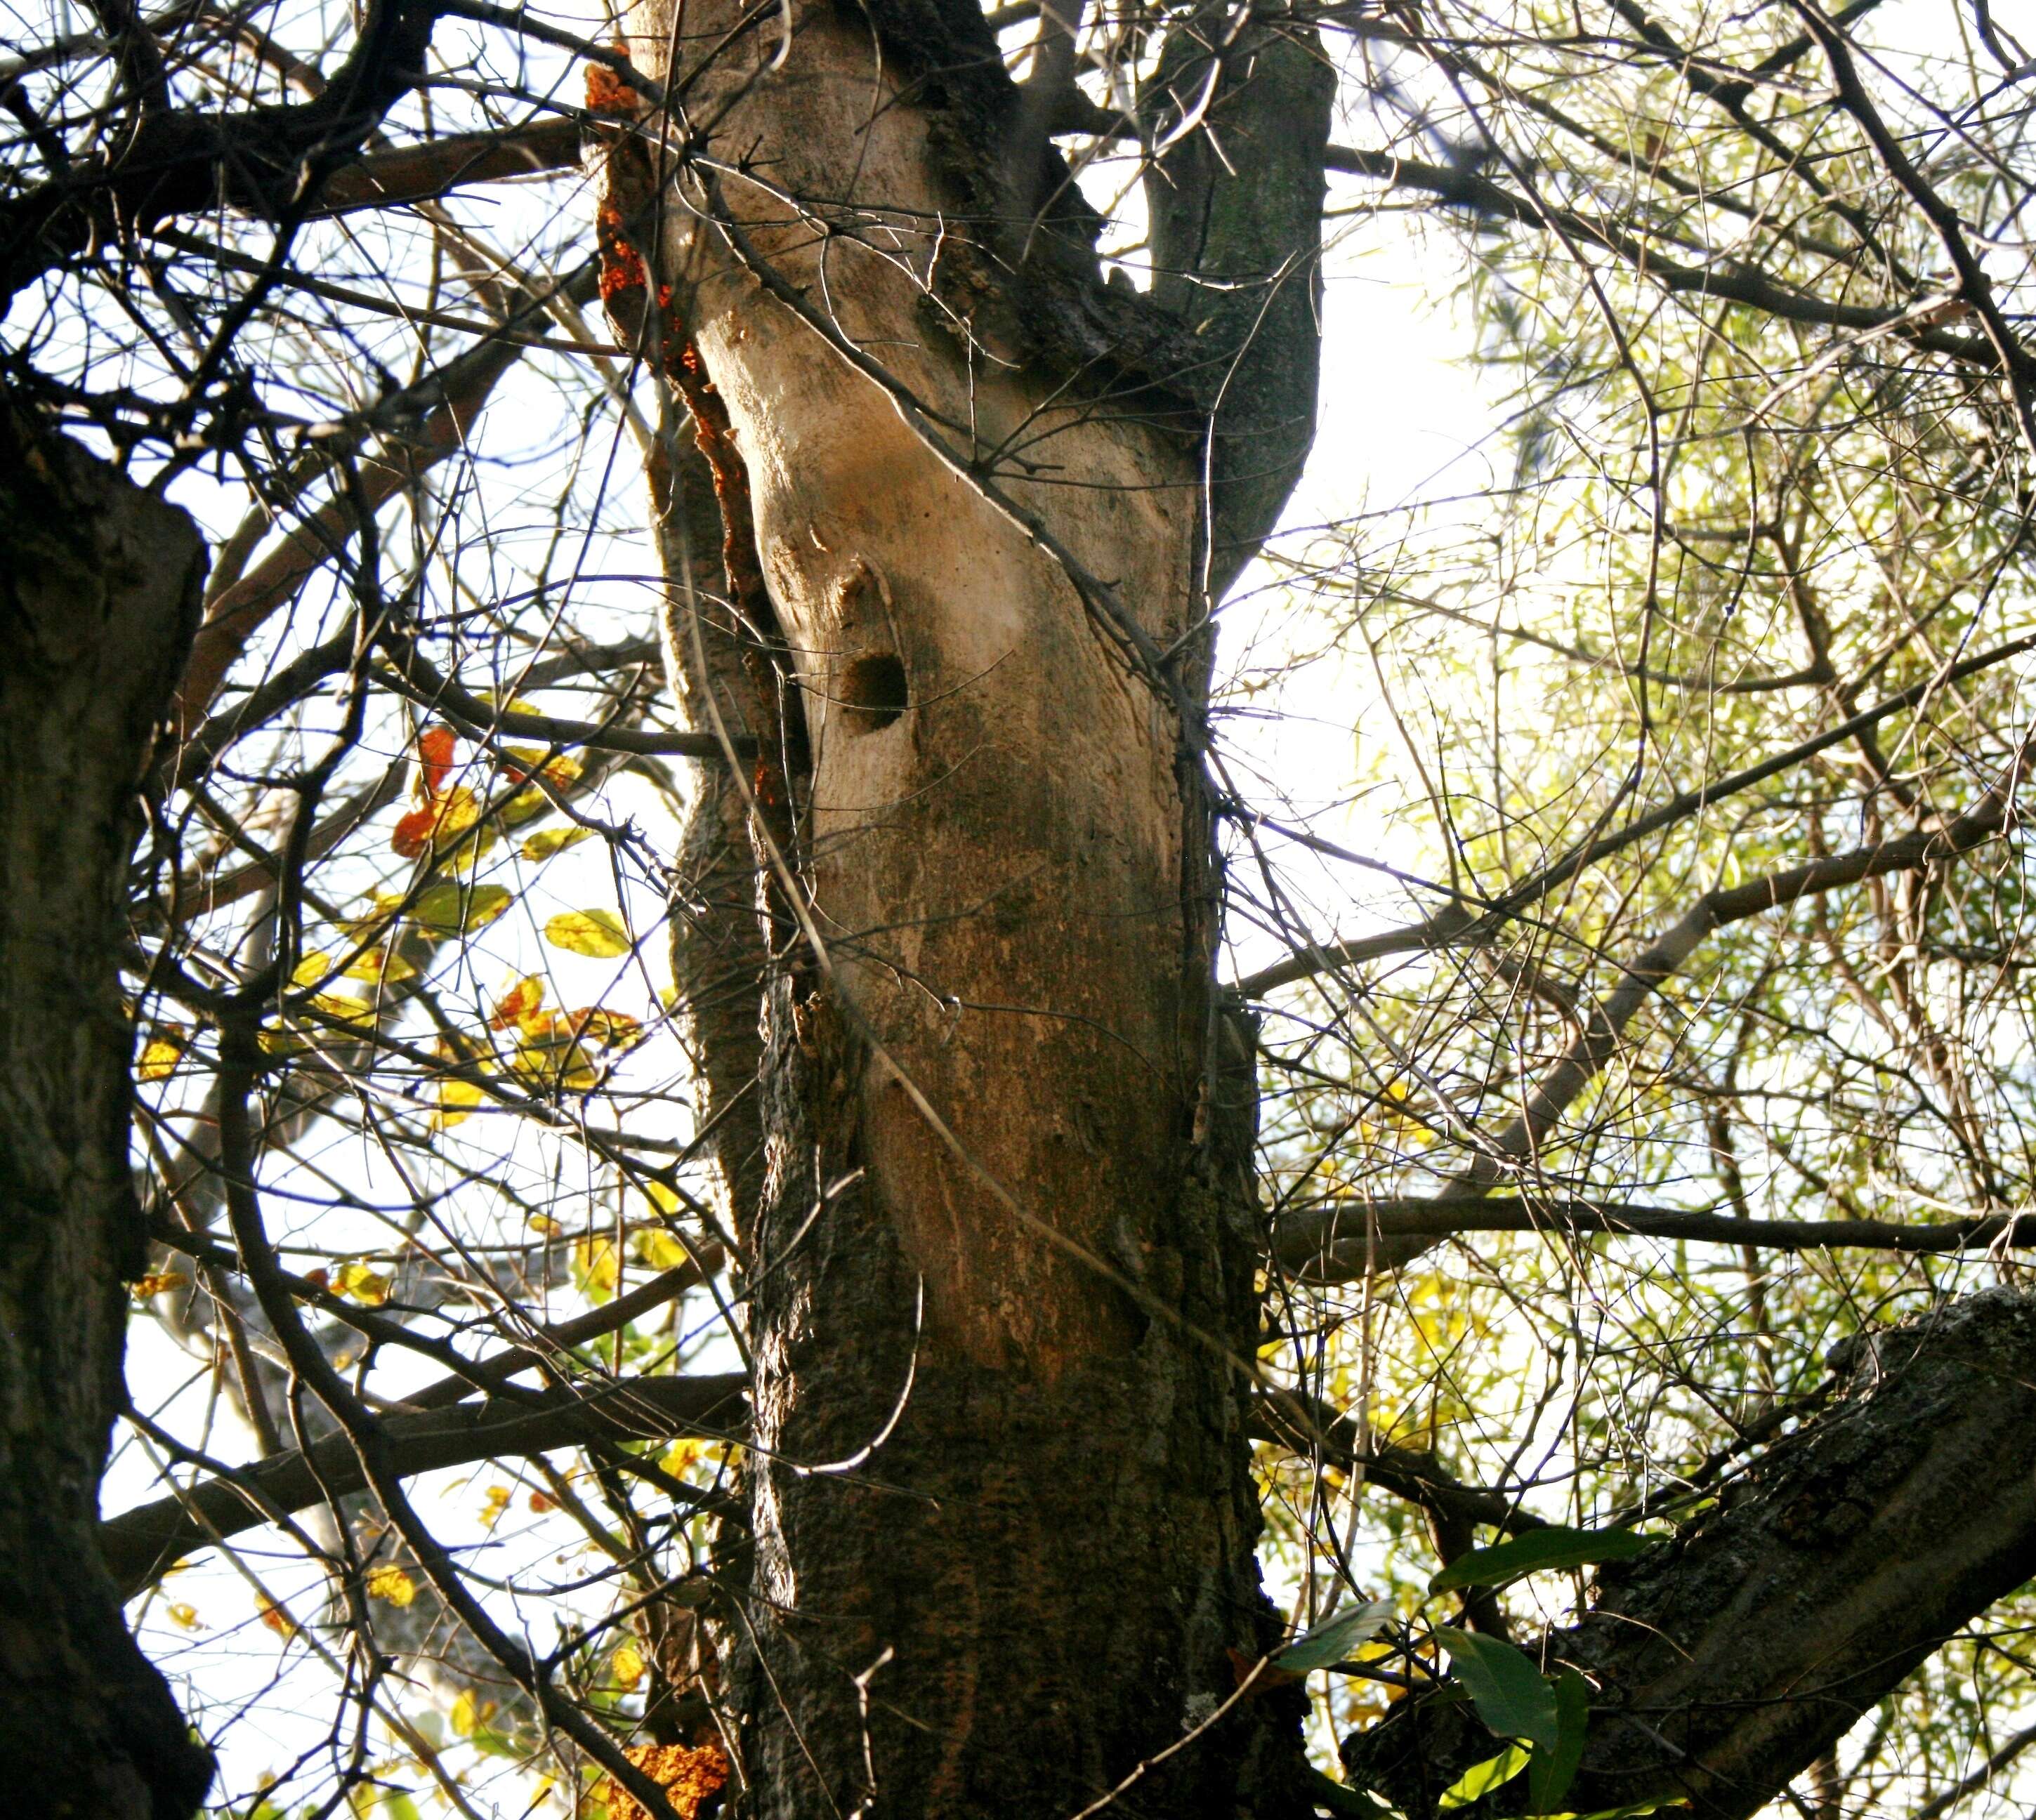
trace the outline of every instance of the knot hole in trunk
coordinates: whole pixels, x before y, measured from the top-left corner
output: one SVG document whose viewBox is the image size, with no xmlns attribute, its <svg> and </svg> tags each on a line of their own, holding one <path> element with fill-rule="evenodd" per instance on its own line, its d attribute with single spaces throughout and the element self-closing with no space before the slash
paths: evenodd
<svg viewBox="0 0 2036 1820">
<path fill-rule="evenodd" d="M 836 697 L 847 730 L 858 733 L 874 733 L 893 725 L 910 706 L 907 673 L 902 661 L 892 651 L 869 651 L 853 658 L 843 669 L 837 684 Z"/>
</svg>

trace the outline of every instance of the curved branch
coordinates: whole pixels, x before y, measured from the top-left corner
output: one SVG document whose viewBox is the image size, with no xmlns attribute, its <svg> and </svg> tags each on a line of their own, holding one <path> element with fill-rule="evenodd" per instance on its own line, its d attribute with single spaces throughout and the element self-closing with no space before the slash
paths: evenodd
<svg viewBox="0 0 2036 1820">
<path fill-rule="evenodd" d="M 403 1477 L 507 1455 L 534 1455 L 598 1441 L 666 1439 L 694 1434 L 714 1438 L 739 1433 L 746 1423 L 743 1373 L 635 1380 L 594 1389 L 554 1389 L 389 1417 L 380 1423 L 392 1469 Z M 178 1558 L 270 1521 L 272 1512 L 292 1512 L 367 1489 L 368 1482 L 350 1439 L 341 1432 L 304 1451 L 292 1449 L 120 1514 L 103 1524 L 100 1534 L 105 1558 L 125 1596 L 131 1596 Z"/>
<path fill-rule="evenodd" d="M 80 254 L 103 232 L 148 228 L 171 216 L 210 208 L 222 201 L 271 217 L 316 203 L 323 179 L 352 157 L 422 71 L 439 8 L 430 0 L 376 0 L 366 13 L 354 47 L 324 92 L 305 103 L 264 105 L 225 115 L 182 110 L 146 113 L 114 158 L 65 173 L 0 205 L 0 305 L 39 276 Z"/>
</svg>

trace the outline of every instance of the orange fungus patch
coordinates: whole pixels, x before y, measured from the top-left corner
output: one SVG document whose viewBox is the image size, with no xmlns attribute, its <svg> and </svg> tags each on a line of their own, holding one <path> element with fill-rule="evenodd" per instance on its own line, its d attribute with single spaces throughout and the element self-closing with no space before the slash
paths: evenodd
<svg viewBox="0 0 2036 1820">
<path fill-rule="evenodd" d="M 718 1747 L 711 1743 L 698 1749 L 680 1745 L 643 1745 L 628 1747 L 624 1753 L 634 1765 L 663 1789 L 666 1799 L 684 1820 L 695 1820 L 707 1801 L 726 1785 L 729 1773 L 728 1760 Z M 607 1792 L 609 1820 L 648 1820 L 647 1811 L 637 1800 L 610 1781 Z"/>
</svg>

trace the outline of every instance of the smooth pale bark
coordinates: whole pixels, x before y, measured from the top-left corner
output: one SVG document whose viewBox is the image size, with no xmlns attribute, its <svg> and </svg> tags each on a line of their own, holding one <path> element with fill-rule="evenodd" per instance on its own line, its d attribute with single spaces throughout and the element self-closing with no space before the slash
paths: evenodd
<svg viewBox="0 0 2036 1820">
<path fill-rule="evenodd" d="M 1065 389 L 986 295 L 971 337 L 926 283 L 937 256 L 967 279 L 970 251 L 941 227 L 977 209 L 953 118 L 878 54 L 866 20 L 817 5 L 797 8 L 782 69 L 776 30 L 739 40 L 688 92 L 693 119 L 719 118 L 714 145 L 862 236 L 820 238 L 773 194 L 725 169 L 718 188 L 682 179 L 687 206 L 728 209 L 736 239 L 667 214 L 664 269 L 745 462 L 767 603 L 797 681 L 797 846 L 777 891 L 788 956 L 770 992 L 762 1073 L 767 1179 L 746 1238 L 755 1359 L 754 1575 L 728 1690 L 755 1813 L 1069 1815 L 1212 1716 L 1277 1630 L 1257 1587 L 1245 1403 L 1256 1308 L 1238 1121 L 1214 1107 L 1209 969 L 1215 893 L 1201 781 L 1171 691 L 1199 700 L 1205 657 L 1194 640 L 1171 682 L 1133 673 L 1118 628 L 1026 531 L 929 448 L 888 393 L 750 268 L 750 252 L 937 416 L 975 428 L 973 458 L 1009 438 L 1031 468 L 1007 463 L 994 483 L 1110 590 L 1152 647 L 1182 641 L 1194 614 L 1199 469 L 1193 442 Z M 1127 1790 L 1118 1811 L 1182 1816 L 1290 1811 L 1300 1759 L 1292 1694 L 1253 1701 Z M 638 62 L 659 70 L 672 21 L 654 6 L 634 18 Z M 688 6 L 686 41 L 711 45 L 736 11 Z"/>
<path fill-rule="evenodd" d="M 1540 1645 L 1546 1665 L 1574 1664 L 1592 1683 L 1592 1716 L 1581 1773 L 1562 1805 L 1585 1814 L 1642 1801 L 1688 1801 L 1699 1815 L 1741 1820 L 1766 1804 L 1964 1624 L 2036 1573 L 2036 1299 L 1996 1288 L 1833 1351 L 1841 1383 L 1828 1410 L 1773 1446 L 1703 1514 L 1631 1563 L 1599 1573 L 1593 1607 L 1574 1627 L 1552 1632 Z M 1346 1770 L 1416 1820 L 1428 1820 L 1442 1791 L 1500 1746 L 1464 1704 L 1412 1699 L 1382 1724 L 1344 1743 Z M 1496 1813 L 1519 1812 L 1525 1778 L 1484 1804 Z"/>
<path fill-rule="evenodd" d="M 97 1542 L 99 1482 L 123 1391 L 121 1367 L 129 1301 L 123 1280 L 145 1269 L 144 1224 L 129 1178 L 130 1025 L 121 1004 L 117 961 L 125 939 L 126 865 L 141 825 L 138 789 L 196 623 L 205 549 L 187 517 L 17 411 L 0 416 L 0 1760 L 10 1781 L 33 1785 L 38 1813 L 172 1820 L 195 1810 L 212 1772 L 163 1682 L 129 1636 Z"/>
</svg>

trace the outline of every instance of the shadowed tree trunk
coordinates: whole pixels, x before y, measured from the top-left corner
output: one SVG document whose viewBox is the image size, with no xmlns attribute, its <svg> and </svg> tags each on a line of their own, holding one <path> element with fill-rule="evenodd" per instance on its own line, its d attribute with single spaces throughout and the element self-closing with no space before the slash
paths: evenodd
<svg viewBox="0 0 2036 1820">
<path fill-rule="evenodd" d="M 140 827 L 138 787 L 194 627 L 206 553 L 189 519 L 105 465 L 13 410 L 0 413 L 0 1754 L 10 1781 L 31 1780 L 37 1812 L 121 1819 L 184 1814 L 195 1807 L 210 1777 L 210 1758 L 190 1737 L 164 1682 L 130 1638 L 96 1542 L 98 1489 L 113 1418 L 121 1405 L 127 1279 L 146 1268 L 142 1218 L 130 1185 L 128 1126 L 133 1034 L 120 1000 L 117 963 L 125 939 L 126 865 Z"/>
</svg>

